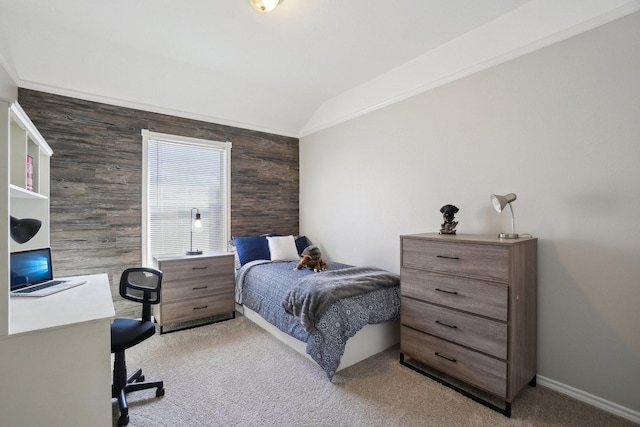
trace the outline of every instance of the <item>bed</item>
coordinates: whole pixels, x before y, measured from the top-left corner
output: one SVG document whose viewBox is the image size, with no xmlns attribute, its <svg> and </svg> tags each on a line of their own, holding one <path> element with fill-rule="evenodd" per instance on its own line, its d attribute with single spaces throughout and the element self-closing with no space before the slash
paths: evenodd
<svg viewBox="0 0 640 427">
<path fill-rule="evenodd" d="M 316 273 L 309 269 L 295 270 L 301 246 L 299 243 L 294 254 L 292 249 L 285 256 L 272 244 L 269 256 L 265 253 L 241 261 L 236 273 L 236 300 L 245 316 L 259 325 L 299 352 L 314 360 L 324 371 L 331 381 L 337 371 L 390 347 L 398 342 L 398 323 L 400 303 L 398 275 L 373 267 L 358 267 L 336 262 L 328 261 L 326 271 Z"/>
</svg>

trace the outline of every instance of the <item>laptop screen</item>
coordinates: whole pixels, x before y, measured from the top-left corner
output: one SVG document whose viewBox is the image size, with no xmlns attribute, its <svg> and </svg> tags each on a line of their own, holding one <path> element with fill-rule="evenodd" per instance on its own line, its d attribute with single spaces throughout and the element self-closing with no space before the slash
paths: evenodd
<svg viewBox="0 0 640 427">
<path fill-rule="evenodd" d="M 20 252 L 15 252 L 10 254 L 10 261 L 11 291 L 35 284 L 53 279 L 51 256 L 50 248 L 39 249 Z"/>
</svg>

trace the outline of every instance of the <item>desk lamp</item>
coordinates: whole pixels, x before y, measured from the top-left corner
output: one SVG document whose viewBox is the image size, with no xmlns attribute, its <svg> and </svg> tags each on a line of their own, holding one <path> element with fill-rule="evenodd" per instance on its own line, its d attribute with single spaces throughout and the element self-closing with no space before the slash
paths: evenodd
<svg viewBox="0 0 640 427">
<path fill-rule="evenodd" d="M 519 237 L 519 235 L 515 233 L 515 226 L 514 215 L 512 207 L 511 202 L 515 201 L 517 197 L 515 193 L 510 193 L 503 196 L 492 194 L 491 199 L 493 206 L 498 213 L 501 213 L 505 206 L 508 205 L 510 209 L 512 218 L 512 234 L 504 233 L 500 233 L 498 238 L 514 239 Z"/>
<path fill-rule="evenodd" d="M 202 231 L 202 224 L 201 215 L 198 208 L 192 208 L 190 214 L 190 221 L 192 221 L 190 231 L 190 237 L 191 243 L 190 250 L 186 252 L 186 255 L 201 255 L 203 252 L 200 250 L 193 250 L 193 233 Z M 196 211 L 194 219 L 194 211 Z"/>
</svg>

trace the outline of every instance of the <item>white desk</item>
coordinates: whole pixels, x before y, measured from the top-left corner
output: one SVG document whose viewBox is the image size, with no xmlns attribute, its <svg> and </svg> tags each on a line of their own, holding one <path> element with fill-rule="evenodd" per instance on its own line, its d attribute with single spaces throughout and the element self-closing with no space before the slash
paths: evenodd
<svg viewBox="0 0 640 427">
<path fill-rule="evenodd" d="M 107 274 L 83 276 L 87 282 L 80 286 L 41 298 L 15 297 L 10 298 L 9 335 L 0 339 L 0 410 L 3 425 L 98 426 L 112 426 L 111 389 L 110 324 L 115 315 Z"/>
</svg>

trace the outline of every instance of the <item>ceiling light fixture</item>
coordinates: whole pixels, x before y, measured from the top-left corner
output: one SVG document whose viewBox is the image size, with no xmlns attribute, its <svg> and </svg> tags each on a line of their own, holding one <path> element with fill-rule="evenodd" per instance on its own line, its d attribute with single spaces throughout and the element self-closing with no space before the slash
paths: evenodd
<svg viewBox="0 0 640 427">
<path fill-rule="evenodd" d="M 280 0 L 249 0 L 249 2 L 254 9 L 260 12 L 269 12 L 273 10 L 278 5 L 279 1 Z"/>
</svg>

